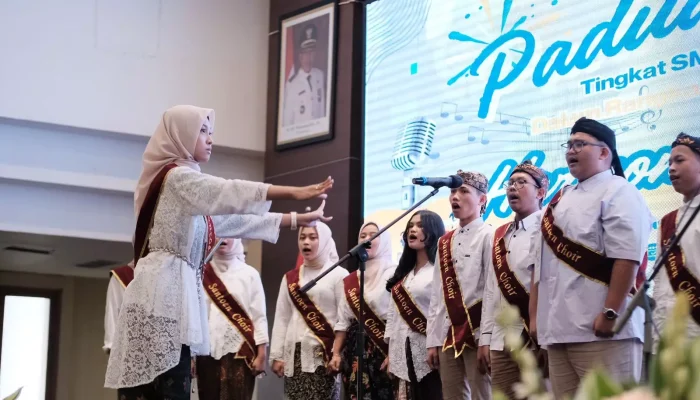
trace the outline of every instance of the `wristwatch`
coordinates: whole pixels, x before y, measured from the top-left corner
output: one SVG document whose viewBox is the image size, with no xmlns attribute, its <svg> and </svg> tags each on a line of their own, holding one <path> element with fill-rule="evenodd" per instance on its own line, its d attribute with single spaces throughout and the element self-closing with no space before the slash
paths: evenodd
<svg viewBox="0 0 700 400">
<path fill-rule="evenodd" d="M 606 319 L 610 320 L 614 320 L 618 318 L 619 314 L 614 310 L 610 308 L 604 308 L 603 313 Z"/>
</svg>

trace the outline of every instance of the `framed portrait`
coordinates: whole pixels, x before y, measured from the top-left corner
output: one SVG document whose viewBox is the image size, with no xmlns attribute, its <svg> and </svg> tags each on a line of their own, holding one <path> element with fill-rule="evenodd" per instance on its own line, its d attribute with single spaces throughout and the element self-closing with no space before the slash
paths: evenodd
<svg viewBox="0 0 700 400">
<path fill-rule="evenodd" d="M 321 141 L 333 139 L 333 109 L 335 89 L 336 23 L 337 6 L 335 1 L 326 0 L 281 17 L 279 26 L 280 38 L 280 55 L 276 136 L 275 151 L 283 150 Z"/>
</svg>

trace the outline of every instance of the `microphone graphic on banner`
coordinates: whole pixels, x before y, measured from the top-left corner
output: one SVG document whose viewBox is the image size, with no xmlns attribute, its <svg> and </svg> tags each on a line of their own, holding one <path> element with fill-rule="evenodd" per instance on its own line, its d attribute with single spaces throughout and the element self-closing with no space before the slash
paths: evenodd
<svg viewBox="0 0 700 400">
<path fill-rule="evenodd" d="M 430 155 L 435 134 L 436 124 L 428 119 L 422 117 L 406 124 L 397 136 L 391 161 L 392 167 L 397 170 L 403 171 L 404 175 L 402 186 L 402 209 L 407 209 L 412 206 L 415 201 L 415 188 L 411 178 L 416 175 L 416 170 Z"/>
</svg>

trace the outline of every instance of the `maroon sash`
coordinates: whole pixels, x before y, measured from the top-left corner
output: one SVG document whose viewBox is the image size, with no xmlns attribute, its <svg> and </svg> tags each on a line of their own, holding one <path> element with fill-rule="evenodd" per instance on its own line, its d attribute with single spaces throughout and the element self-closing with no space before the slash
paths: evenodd
<svg viewBox="0 0 700 400">
<path fill-rule="evenodd" d="M 508 230 L 512 226 L 512 222 L 501 226 L 495 231 L 494 245 L 492 250 L 493 266 L 498 286 L 503 296 L 509 304 L 513 305 L 518 308 L 521 317 L 524 323 L 524 329 L 521 335 L 526 347 L 529 343 L 534 341 L 529 332 L 529 325 L 530 321 L 529 314 L 529 292 L 519 280 L 514 272 L 509 265 L 507 257 L 507 249 L 505 243 L 505 236 Z"/>
<path fill-rule="evenodd" d="M 212 302 L 238 331 L 244 339 L 244 343 L 234 357 L 244 359 L 251 371 L 253 362 L 256 356 L 256 347 L 254 335 L 254 325 L 252 320 L 244 309 L 227 289 L 225 285 L 220 279 L 210 262 L 204 266 L 203 277 L 203 285 L 208 296 Z M 207 235 L 207 244 L 205 252 L 205 256 L 209 254 L 213 248 L 216 238 L 213 221 L 211 217 L 207 216 L 205 218 L 208 226 Z"/>
<path fill-rule="evenodd" d="M 157 207 L 160 194 L 167 175 L 173 168 L 178 167 L 174 162 L 165 166 L 156 176 L 152 181 L 138 215 L 134 240 L 134 264 L 135 266 L 139 259 L 146 256 L 149 252 L 148 247 L 149 238 L 155 212 Z"/>
<path fill-rule="evenodd" d="M 124 288 L 126 288 L 134 278 L 134 269 L 128 265 L 124 265 L 116 268 L 110 271 L 110 274 L 115 277 Z"/>
<path fill-rule="evenodd" d="M 386 325 L 379 317 L 364 299 L 360 299 L 359 294 L 359 278 L 358 274 L 354 273 L 344 278 L 343 283 L 347 302 L 359 322 L 360 310 L 360 301 L 363 301 L 364 313 L 365 318 L 364 325 L 364 330 L 371 339 L 375 346 L 382 352 L 384 356 L 388 356 L 388 345 L 384 340 Z"/>
<path fill-rule="evenodd" d="M 564 188 L 562 188 L 554 197 L 547 208 L 543 216 L 542 221 L 541 228 L 544 240 L 555 255 L 560 260 L 577 272 L 588 279 L 595 281 L 604 285 L 609 286 L 612 275 L 615 259 L 609 258 L 591 249 L 564 236 L 562 229 L 557 226 L 554 220 L 553 211 L 561 198 Z M 633 295 L 636 293 L 637 289 L 635 284 L 629 292 Z M 638 274 L 644 274 L 644 268 L 640 266 Z"/>
<path fill-rule="evenodd" d="M 683 292 L 687 295 L 691 306 L 691 314 L 695 322 L 700 325 L 700 282 L 691 272 L 687 267 L 684 254 L 678 242 L 671 250 L 667 261 L 665 265 L 665 269 L 671 285 L 675 293 Z M 664 249 L 668 247 L 675 236 L 676 228 L 676 219 L 678 210 L 675 210 L 664 216 L 661 221 L 661 242 Z"/>
<path fill-rule="evenodd" d="M 403 285 L 403 280 L 393 287 L 391 293 L 394 302 L 400 315 L 411 329 L 415 332 L 425 335 L 427 327 L 427 319 L 421 311 Z"/>
<path fill-rule="evenodd" d="M 453 229 L 438 240 L 438 253 L 443 291 L 443 296 L 449 318 L 452 324 L 443 346 L 443 351 L 453 347 L 458 358 L 465 348 L 477 349 L 474 333 L 474 329 L 479 327 L 481 322 L 482 301 L 480 300 L 467 308 L 464 302 L 452 255 Z"/>
<path fill-rule="evenodd" d="M 333 329 L 324 315 L 314 303 L 308 295 L 300 290 L 299 281 L 301 273 L 304 269 L 303 264 L 300 268 L 296 268 L 286 273 L 287 285 L 290 298 L 296 309 L 301 315 L 307 326 L 322 346 L 324 359 L 327 364 L 331 360 L 333 344 L 335 337 Z"/>
</svg>

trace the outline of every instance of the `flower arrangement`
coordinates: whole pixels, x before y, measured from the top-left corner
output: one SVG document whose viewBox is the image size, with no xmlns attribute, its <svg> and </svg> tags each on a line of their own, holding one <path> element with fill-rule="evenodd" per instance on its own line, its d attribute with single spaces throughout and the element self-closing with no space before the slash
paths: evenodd
<svg viewBox="0 0 700 400">
<path fill-rule="evenodd" d="M 700 337 L 690 341 L 687 336 L 687 329 L 691 303 L 685 294 L 680 294 L 660 336 L 657 354 L 651 361 L 648 384 L 643 384 L 613 381 L 604 369 L 591 370 L 582 380 L 581 384 L 573 400 L 700 400 Z M 553 394 L 547 392 L 534 353 L 525 347 L 519 333 L 509 329 L 505 341 L 521 371 L 521 381 L 513 387 L 517 398 L 531 400 L 554 400 Z M 517 308 L 510 306 L 496 318 L 501 326 L 511 326 L 520 319 Z M 494 400 L 507 400 L 502 393 L 494 392 Z"/>
</svg>

